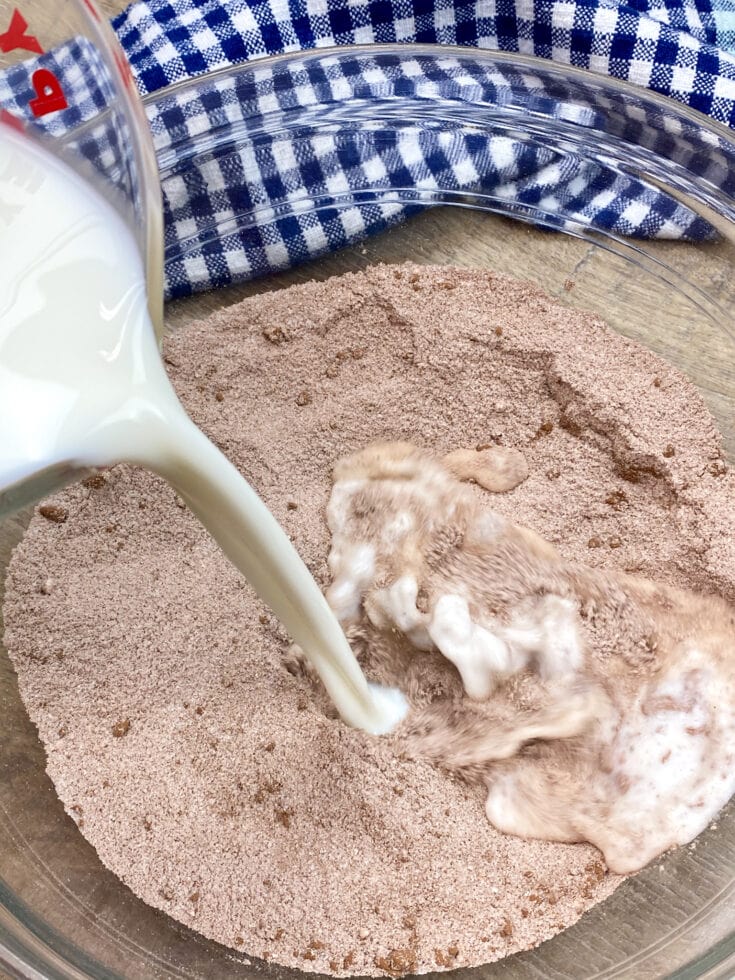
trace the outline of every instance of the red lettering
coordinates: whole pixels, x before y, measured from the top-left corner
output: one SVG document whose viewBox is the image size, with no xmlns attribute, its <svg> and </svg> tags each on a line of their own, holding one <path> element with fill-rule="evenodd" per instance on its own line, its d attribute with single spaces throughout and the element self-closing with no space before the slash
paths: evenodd
<svg viewBox="0 0 735 980">
<path fill-rule="evenodd" d="M 20 132 L 24 132 L 24 126 L 21 120 L 17 117 L 4 109 L 0 109 L 0 122 Z"/>
<path fill-rule="evenodd" d="M 7 53 L 16 49 L 20 49 L 39 54 L 43 54 L 43 49 L 35 36 L 25 34 L 28 25 L 19 10 L 14 9 L 9 28 L 6 32 L 0 35 L 0 51 Z"/>
<path fill-rule="evenodd" d="M 30 78 L 37 97 L 29 103 L 34 116 L 39 117 L 68 107 L 68 103 L 60 83 L 56 76 L 49 69 L 38 69 Z"/>
<path fill-rule="evenodd" d="M 100 15 L 93 3 L 89 0 L 84 0 L 85 5 L 94 19 L 98 21 L 101 21 Z"/>
<path fill-rule="evenodd" d="M 125 86 L 129 88 L 134 88 L 134 80 L 130 66 L 124 54 L 121 50 L 118 49 L 113 51 L 113 57 L 120 74 L 122 80 Z"/>
</svg>

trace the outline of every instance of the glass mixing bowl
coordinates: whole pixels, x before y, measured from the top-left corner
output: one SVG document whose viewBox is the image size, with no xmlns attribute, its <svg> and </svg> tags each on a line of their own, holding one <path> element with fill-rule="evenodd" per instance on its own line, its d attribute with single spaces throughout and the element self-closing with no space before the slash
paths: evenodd
<svg viewBox="0 0 735 980">
<path fill-rule="evenodd" d="M 167 207 L 175 208 L 185 173 L 210 190 L 228 169 L 281 148 L 297 154 L 318 135 L 346 152 L 370 142 L 378 156 L 396 145 L 440 146 L 452 165 L 466 144 L 508 138 L 607 182 L 636 180 L 643 194 L 668 194 L 672 208 L 689 208 L 703 242 L 633 240 L 600 228 L 561 197 L 533 198 L 516 188 L 441 181 L 388 188 L 379 176 L 347 191 L 331 184 L 327 154 L 322 191 L 310 193 L 296 181 L 273 189 L 268 201 L 235 200 L 166 242 L 169 274 L 209 261 L 225 284 L 233 272 L 217 260 L 222 242 L 251 256 L 268 241 L 275 223 L 286 218 L 307 230 L 319 215 L 341 222 L 342 228 L 385 229 L 379 235 L 283 272 L 167 307 L 167 326 L 175 328 L 246 295 L 385 262 L 411 261 L 484 268 L 532 280 L 562 303 L 595 311 L 620 332 L 641 342 L 686 372 L 701 391 L 719 424 L 730 459 L 735 451 L 735 360 L 730 322 L 735 284 L 735 142 L 730 132 L 669 101 L 573 69 L 511 54 L 404 46 L 347 49 L 283 56 L 185 83 L 147 100 Z M 86 978 L 281 978 L 297 974 L 216 945 L 140 902 L 97 858 L 57 799 L 44 770 L 44 752 L 21 703 L 12 667 L 3 651 L 0 667 L 0 964 L 11 977 Z M 693 847 L 682 848 L 644 870 L 565 932 L 534 950 L 473 971 L 482 980 L 568 980 L 572 978 L 730 978 L 735 975 L 735 806 L 731 803 Z M 27 514 L 0 526 L 0 568 L 22 533 Z M 452 84 L 432 87 L 421 82 L 439 58 Z M 295 78 L 310 80 L 310 95 L 300 102 L 288 98 Z M 187 107 L 206 106 L 206 125 L 192 129 Z"/>
<path fill-rule="evenodd" d="M 151 318 L 159 336 L 162 332 L 161 244 L 162 230 L 160 198 L 155 159 L 145 128 L 145 116 L 126 60 L 110 26 L 91 0 L 17 0 L 0 0 L 0 30 L 6 32 L 0 51 L 0 112 L 27 127 L 31 135 L 41 139 L 46 150 L 57 155 L 83 179 L 93 183 L 131 228 L 146 265 Z"/>
</svg>

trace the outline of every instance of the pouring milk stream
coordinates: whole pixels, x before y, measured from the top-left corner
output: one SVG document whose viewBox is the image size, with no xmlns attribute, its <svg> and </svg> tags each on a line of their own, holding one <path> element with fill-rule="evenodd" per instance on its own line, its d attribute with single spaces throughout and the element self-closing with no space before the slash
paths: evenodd
<svg viewBox="0 0 735 980">
<path fill-rule="evenodd" d="M 401 692 L 368 684 L 328 604 L 282 529 L 247 482 L 186 415 L 165 373 L 147 310 L 145 272 L 133 235 L 111 204 L 67 165 L 24 134 L 0 122 L 0 500 L 0 515 L 10 509 L 17 488 L 32 485 L 35 498 L 64 481 L 58 475 L 123 462 L 141 465 L 163 476 L 176 490 L 310 658 L 345 722 L 375 734 L 390 731 L 406 711 Z"/>
</svg>

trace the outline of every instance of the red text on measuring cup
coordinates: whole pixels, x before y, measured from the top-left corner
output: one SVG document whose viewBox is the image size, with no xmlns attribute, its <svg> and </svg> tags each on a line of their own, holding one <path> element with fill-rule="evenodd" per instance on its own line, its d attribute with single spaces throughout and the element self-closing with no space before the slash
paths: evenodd
<svg viewBox="0 0 735 980">
<path fill-rule="evenodd" d="M 19 10 L 15 9 L 12 15 L 10 25 L 7 31 L 0 35 L 0 51 L 7 53 L 13 50 L 21 49 L 42 55 L 43 49 L 35 36 L 26 34 L 28 25 Z"/>
<path fill-rule="evenodd" d="M 47 69 L 38 69 L 32 76 L 32 84 L 37 97 L 31 100 L 29 104 L 35 117 L 39 117 L 51 112 L 66 108 L 68 104 L 60 83 L 54 73 Z"/>
<path fill-rule="evenodd" d="M 64 94 L 62 86 L 57 76 L 48 68 L 35 70 L 31 77 L 31 81 L 36 97 L 30 100 L 29 105 L 34 116 L 39 117 L 68 107 L 68 102 Z M 36 37 L 26 33 L 28 25 L 17 7 L 13 12 L 8 29 L 0 35 L 0 51 L 7 53 L 14 50 L 24 50 L 39 54 L 43 54 L 43 49 Z"/>
</svg>

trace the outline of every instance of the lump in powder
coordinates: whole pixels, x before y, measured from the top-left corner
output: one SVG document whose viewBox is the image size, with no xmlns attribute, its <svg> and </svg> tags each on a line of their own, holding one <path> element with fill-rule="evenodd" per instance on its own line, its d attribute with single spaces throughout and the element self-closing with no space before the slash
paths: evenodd
<svg viewBox="0 0 735 980">
<path fill-rule="evenodd" d="M 442 717 L 442 706 L 428 706 L 410 739 L 415 750 L 487 784 L 486 814 L 495 827 L 507 833 L 564 842 L 588 841 L 599 847 L 613 872 L 634 873 L 670 847 L 687 843 L 702 831 L 735 791 L 732 745 L 735 741 L 734 612 L 727 602 L 617 572 L 596 570 L 561 559 L 555 548 L 533 531 L 514 524 L 485 507 L 460 479 L 475 479 L 483 454 L 462 450 L 439 459 L 404 442 L 375 444 L 338 461 L 327 515 L 333 541 L 328 561 L 334 578 L 327 596 L 343 626 L 356 628 L 364 617 L 377 631 L 398 630 L 419 650 L 438 649 L 458 670 L 468 699 L 486 701 L 507 681 L 527 671 L 535 676 L 540 700 L 532 710 L 519 709 L 500 721 L 466 709 Z M 595 622 L 606 617 L 620 621 L 614 655 L 595 656 Z M 500 460 L 498 486 L 507 469 Z"/>
</svg>

